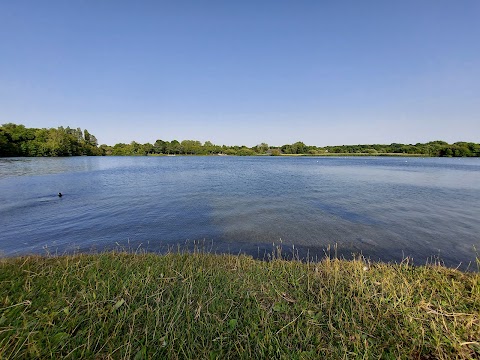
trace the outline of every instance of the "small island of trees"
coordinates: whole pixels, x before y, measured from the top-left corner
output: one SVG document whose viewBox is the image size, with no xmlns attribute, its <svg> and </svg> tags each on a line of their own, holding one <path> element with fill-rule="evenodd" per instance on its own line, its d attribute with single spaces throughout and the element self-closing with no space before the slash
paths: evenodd
<svg viewBox="0 0 480 360">
<path fill-rule="evenodd" d="M 451 144 L 444 141 L 432 141 L 427 143 L 407 144 L 393 143 L 389 145 L 380 144 L 328 146 L 322 147 L 307 145 L 301 141 L 281 146 L 270 146 L 264 143 L 251 147 L 241 146 L 216 145 L 209 141 L 202 143 L 196 140 L 168 141 L 157 139 L 154 144 L 148 143 L 143 144 L 133 141 L 129 144 L 119 143 L 112 146 L 104 144 L 99 145 L 95 136 L 85 129 L 65 127 L 51 128 L 28 128 L 23 125 L 10 123 L 0 126 L 0 157 L 77 156 L 83 155 L 94 156 L 136 156 L 159 155 L 234 155 L 241 156 L 264 155 L 276 156 L 285 155 L 311 155 L 315 156 L 342 155 L 395 155 L 439 157 L 480 157 L 480 143 L 458 142 Z"/>
</svg>

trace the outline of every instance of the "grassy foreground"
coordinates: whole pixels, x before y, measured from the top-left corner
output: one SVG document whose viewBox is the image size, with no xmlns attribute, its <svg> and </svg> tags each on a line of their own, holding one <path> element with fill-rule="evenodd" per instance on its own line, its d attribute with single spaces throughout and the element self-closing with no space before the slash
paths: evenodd
<svg viewBox="0 0 480 360">
<path fill-rule="evenodd" d="M 0 358 L 202 358 L 206 359 L 227 358 L 392 358 L 425 359 L 480 358 L 480 274 L 462 272 L 438 266 L 414 267 L 405 262 L 397 265 L 328 259 L 313 263 L 281 260 L 259 261 L 246 256 L 215 255 L 201 253 L 156 255 L 117 252 L 92 255 L 79 254 L 70 256 L 9 258 L 0 260 Z"/>
</svg>

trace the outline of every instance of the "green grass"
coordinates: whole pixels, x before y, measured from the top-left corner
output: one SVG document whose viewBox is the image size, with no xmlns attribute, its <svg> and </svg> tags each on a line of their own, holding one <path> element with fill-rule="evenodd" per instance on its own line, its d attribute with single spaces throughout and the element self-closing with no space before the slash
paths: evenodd
<svg viewBox="0 0 480 360">
<path fill-rule="evenodd" d="M 54 257 L 33 256 L 0 260 L 0 358 L 123 358 L 134 359 L 157 358 L 194 358 L 207 359 L 242 358 L 289 359 L 346 358 L 425 359 L 480 358 L 480 273 L 466 273 L 434 265 L 415 267 L 405 262 L 397 265 L 328 259 L 310 263 L 283 260 L 259 261 L 246 256 L 172 253 L 164 255 L 113 252 L 91 255 L 83 254 Z"/>
</svg>

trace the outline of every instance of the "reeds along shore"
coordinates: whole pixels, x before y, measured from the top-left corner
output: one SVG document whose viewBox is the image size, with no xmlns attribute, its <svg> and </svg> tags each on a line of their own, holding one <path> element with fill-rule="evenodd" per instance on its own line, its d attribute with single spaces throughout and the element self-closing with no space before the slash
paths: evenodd
<svg viewBox="0 0 480 360">
<path fill-rule="evenodd" d="M 0 358 L 135 358 L 200 358 L 204 359 L 243 358 L 315 359 L 319 358 L 468 359 L 480 357 L 480 276 L 478 272 L 467 273 L 434 265 L 415 267 L 406 262 L 394 265 L 390 264 L 326 259 L 319 262 L 286 261 L 279 258 L 268 261 L 258 261 L 246 256 L 219 255 L 200 253 L 172 253 L 164 255 L 112 252 L 93 255 L 82 254 L 56 257 L 27 257 L 0 259 Z"/>
</svg>

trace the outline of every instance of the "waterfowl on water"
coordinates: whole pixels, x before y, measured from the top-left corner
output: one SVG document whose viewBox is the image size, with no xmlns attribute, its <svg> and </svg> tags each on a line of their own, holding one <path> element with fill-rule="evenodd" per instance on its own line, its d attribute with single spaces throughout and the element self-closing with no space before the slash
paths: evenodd
<svg viewBox="0 0 480 360">
<path fill-rule="evenodd" d="M 58 197 L 62 197 L 63 195 L 60 191 L 58 194 Z"/>
</svg>

